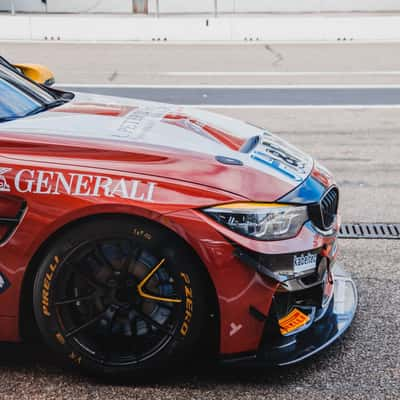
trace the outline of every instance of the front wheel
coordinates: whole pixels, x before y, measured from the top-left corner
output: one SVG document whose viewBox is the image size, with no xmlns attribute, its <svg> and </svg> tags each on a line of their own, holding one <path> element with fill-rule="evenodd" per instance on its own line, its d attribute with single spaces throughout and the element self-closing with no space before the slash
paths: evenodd
<svg viewBox="0 0 400 400">
<path fill-rule="evenodd" d="M 166 362 L 184 358 L 199 340 L 202 326 L 205 322 L 206 310 L 204 290 L 204 281 L 200 266 L 193 258 L 182 243 L 166 230 L 145 220 L 114 217 L 105 217 L 74 226 L 55 240 L 40 264 L 34 286 L 34 312 L 41 333 L 45 341 L 65 359 L 93 373 L 111 375 L 130 374 L 146 369 L 163 367 Z"/>
</svg>

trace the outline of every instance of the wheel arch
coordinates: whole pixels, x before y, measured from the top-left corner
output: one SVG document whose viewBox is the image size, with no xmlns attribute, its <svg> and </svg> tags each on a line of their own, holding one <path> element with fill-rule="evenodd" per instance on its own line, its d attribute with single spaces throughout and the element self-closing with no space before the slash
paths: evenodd
<svg viewBox="0 0 400 400">
<path fill-rule="evenodd" d="M 210 337 L 210 342 L 206 346 L 214 352 L 218 350 L 220 333 L 219 331 L 220 321 L 220 315 L 216 288 L 206 267 L 198 254 L 195 250 L 181 235 L 160 222 L 140 215 L 128 213 L 112 213 L 108 212 L 94 214 L 75 219 L 63 225 L 50 234 L 39 246 L 31 258 L 26 269 L 22 282 L 20 298 L 19 317 L 19 329 L 20 335 L 23 340 L 31 341 L 39 338 L 38 330 L 34 316 L 32 303 L 34 280 L 39 267 L 40 260 L 46 251 L 56 239 L 74 226 L 86 223 L 101 218 L 119 217 L 140 219 L 157 226 L 170 234 L 183 245 L 190 255 L 201 268 L 202 273 L 206 283 L 206 291 L 205 296 L 209 313 L 208 321 L 213 333 Z"/>
</svg>

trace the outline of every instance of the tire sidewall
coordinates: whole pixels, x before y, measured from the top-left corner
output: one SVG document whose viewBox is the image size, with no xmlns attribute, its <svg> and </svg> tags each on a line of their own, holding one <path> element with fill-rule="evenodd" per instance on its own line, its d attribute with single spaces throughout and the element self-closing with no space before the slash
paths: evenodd
<svg viewBox="0 0 400 400">
<path fill-rule="evenodd" d="M 48 248 L 45 255 L 40 263 L 34 284 L 33 297 L 34 313 L 39 329 L 46 344 L 58 353 L 64 361 L 74 364 L 91 373 L 105 375 L 119 375 L 151 368 L 160 368 L 171 362 L 187 358 L 195 344 L 199 339 L 201 328 L 205 318 L 204 285 L 199 266 L 182 241 L 177 238 L 169 231 L 151 222 L 137 218 L 121 217 L 103 217 L 74 226 L 58 237 Z M 133 238 L 138 245 L 153 252 L 161 257 L 165 257 L 184 296 L 178 312 L 178 323 L 175 335 L 155 356 L 138 363 L 133 363 L 122 366 L 110 366 L 97 361 L 89 353 L 85 351 L 72 339 L 65 339 L 64 334 L 54 302 L 55 293 L 58 281 L 63 277 L 63 268 L 69 268 L 63 262 L 71 251 L 83 242 L 88 241 L 105 239 L 111 235 L 126 235 Z"/>
</svg>

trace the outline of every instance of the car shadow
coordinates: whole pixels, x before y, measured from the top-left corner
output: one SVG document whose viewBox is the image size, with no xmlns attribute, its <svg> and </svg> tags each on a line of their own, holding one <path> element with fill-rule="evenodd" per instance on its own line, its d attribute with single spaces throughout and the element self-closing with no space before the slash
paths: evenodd
<svg viewBox="0 0 400 400">
<path fill-rule="evenodd" d="M 186 363 L 179 367 L 171 368 L 150 374 L 145 374 L 140 376 L 108 379 L 84 376 L 76 369 L 63 367 L 55 360 L 54 356 L 44 345 L 34 344 L 0 344 L 0 376 L 4 373 L 11 374 L 21 374 L 28 373 L 46 380 L 62 375 L 64 380 L 71 384 L 78 382 L 98 386 L 116 385 L 121 386 L 144 386 L 155 385 L 159 388 L 166 387 L 170 388 L 186 386 L 191 387 L 211 387 L 217 385 L 225 385 L 238 384 L 246 386 L 263 385 L 271 385 L 294 384 L 314 371 L 329 368 L 329 361 L 337 349 L 337 343 L 322 354 L 299 364 L 282 368 L 241 367 L 223 366 L 216 361 L 205 361 Z"/>
</svg>

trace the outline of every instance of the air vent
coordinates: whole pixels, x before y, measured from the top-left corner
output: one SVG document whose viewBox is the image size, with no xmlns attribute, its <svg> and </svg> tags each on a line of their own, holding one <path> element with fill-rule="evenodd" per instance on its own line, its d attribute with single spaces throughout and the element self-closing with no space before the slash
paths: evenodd
<svg viewBox="0 0 400 400">
<path fill-rule="evenodd" d="M 400 239 L 400 224 L 394 223 L 346 223 L 341 225 L 340 231 L 338 237 L 346 239 Z"/>
<path fill-rule="evenodd" d="M 9 195 L 2 195 L 0 198 L 0 244 L 2 244 L 9 239 L 15 230 L 24 214 L 26 207 L 26 203 L 20 198 Z"/>
</svg>

